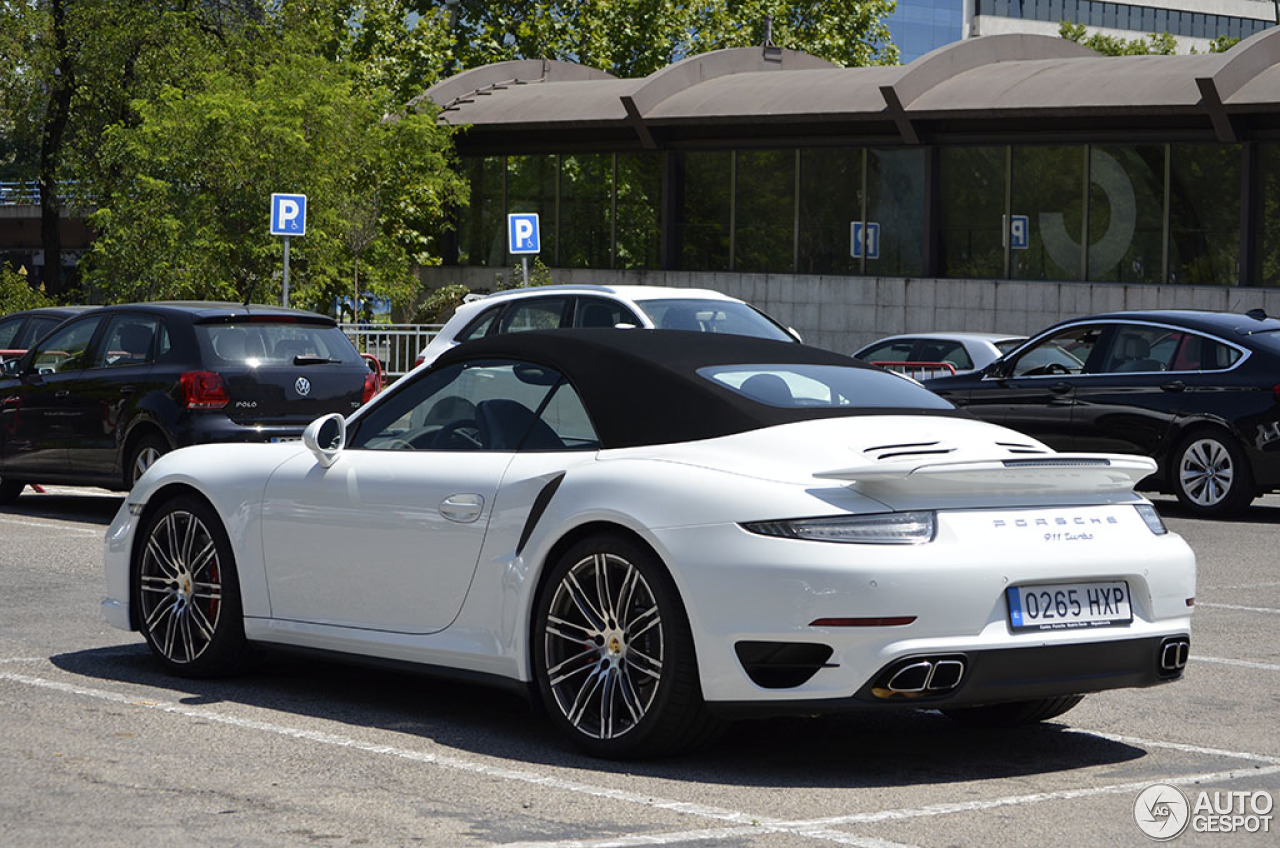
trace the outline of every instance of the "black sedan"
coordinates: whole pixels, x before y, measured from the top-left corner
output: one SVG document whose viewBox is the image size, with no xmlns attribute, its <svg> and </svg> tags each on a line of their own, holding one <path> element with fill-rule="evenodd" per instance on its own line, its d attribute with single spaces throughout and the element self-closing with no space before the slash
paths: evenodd
<svg viewBox="0 0 1280 848">
<path fill-rule="evenodd" d="M 310 420 L 329 412 L 351 413 L 378 390 L 377 380 L 332 318 L 299 310 L 225 303 L 188 302 L 132 304 L 91 309 L 62 322 L 21 357 L 0 366 L 0 503 L 13 501 L 28 483 L 56 483 L 128 489 L 160 455 L 176 448 L 199 443 L 297 440 Z"/>
<path fill-rule="evenodd" d="M 927 387 L 983 419 L 1012 427 L 1063 451 L 1098 451 L 1140 453 L 1157 459 L 1159 471 L 1142 484 L 1147 488 L 1174 493 L 1190 511 L 1206 516 L 1227 516 L 1241 513 L 1257 495 L 1280 488 L 1280 322 L 1255 309 L 1246 314 L 1155 310 L 1104 314 L 1065 321 L 1051 327 L 975 374 L 926 380 Z"/>
</svg>

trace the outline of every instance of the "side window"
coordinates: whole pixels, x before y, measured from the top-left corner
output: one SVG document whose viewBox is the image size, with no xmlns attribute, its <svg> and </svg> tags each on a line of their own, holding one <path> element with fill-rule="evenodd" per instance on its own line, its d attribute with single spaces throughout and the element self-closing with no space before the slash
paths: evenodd
<svg viewBox="0 0 1280 848">
<path fill-rule="evenodd" d="M 17 347 L 14 343 L 19 330 L 25 319 L 21 317 L 18 317 L 0 321 L 0 349 L 13 349 Z"/>
<path fill-rule="evenodd" d="M 642 326 L 640 319 L 629 309 L 620 303 L 602 298 L 590 298 L 584 297 L 578 299 L 577 311 L 574 326 L 584 328 L 612 328 L 619 324 L 628 324 L 638 327 Z"/>
<path fill-rule="evenodd" d="M 154 363 L 155 342 L 159 324 L 154 317 L 125 314 L 117 314 L 112 317 L 103 340 L 94 359 L 93 367 L 116 367 Z"/>
<path fill-rule="evenodd" d="M 1178 371 L 1210 371 L 1227 369 L 1236 363 L 1242 355 L 1238 349 L 1204 336 L 1187 333 L 1182 335 L 1181 343 L 1174 354 L 1169 370 Z"/>
<path fill-rule="evenodd" d="M 101 317 L 97 316 L 79 320 L 57 331 L 39 344 L 33 353 L 32 365 L 38 374 L 51 374 L 86 368 L 87 362 L 87 354 L 90 343 L 101 321 Z"/>
<path fill-rule="evenodd" d="M 499 305 L 486 310 L 459 333 L 457 337 L 457 342 L 463 342 L 483 337 L 488 334 L 494 322 L 503 308 Z"/>
<path fill-rule="evenodd" d="M 958 370 L 971 369 L 973 365 L 972 360 L 962 344 L 954 341 L 926 339 L 920 341 L 915 352 L 915 361 L 933 363 L 944 362 L 949 363 Z"/>
<path fill-rule="evenodd" d="M 457 364 L 416 381 L 387 400 L 363 419 L 350 447 L 374 450 L 509 451 L 533 451 L 593 448 L 597 445 L 595 433 L 578 397 L 558 371 L 530 363 L 492 360 Z"/>
<path fill-rule="evenodd" d="M 907 339 L 900 339 L 877 345 L 860 354 L 858 358 L 863 361 L 875 363 L 882 362 L 902 362 L 911 361 L 911 353 L 915 340 Z"/>
<path fill-rule="evenodd" d="M 62 319 L 44 316 L 38 316 L 30 319 L 17 337 L 15 348 L 28 349 L 60 323 Z"/>
<path fill-rule="evenodd" d="M 1013 362 L 1011 375 L 1016 377 L 1076 374 L 1082 373 L 1105 328 L 1100 326 L 1081 325 L 1067 328 L 1041 340 L 1023 353 Z"/>
<path fill-rule="evenodd" d="M 1140 325 L 1121 325 L 1114 334 L 1100 370 L 1104 373 L 1133 373 L 1167 371 L 1185 334 L 1160 328 Z"/>
<path fill-rule="evenodd" d="M 566 324 L 566 316 L 569 299 L 565 297 L 548 297 L 532 299 L 511 304 L 502 318 L 499 332 L 506 333 L 563 328 Z"/>
</svg>

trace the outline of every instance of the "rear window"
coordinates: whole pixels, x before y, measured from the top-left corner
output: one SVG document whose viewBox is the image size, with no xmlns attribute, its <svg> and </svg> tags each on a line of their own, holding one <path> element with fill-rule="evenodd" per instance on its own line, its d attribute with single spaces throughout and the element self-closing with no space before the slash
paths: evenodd
<svg viewBox="0 0 1280 848">
<path fill-rule="evenodd" d="M 356 363 L 361 359 L 350 341 L 338 327 L 295 323 L 274 323 L 256 321 L 230 324 L 196 324 L 195 329 L 206 364 L 245 365 L 256 367 L 263 365 L 292 365 L 300 361 L 315 360 L 339 363 Z"/>
<path fill-rule="evenodd" d="M 751 306 L 737 301 L 725 301 L 710 299 L 675 298 L 667 299 L 640 300 L 636 303 L 646 312 L 658 329 L 688 330 L 746 336 L 792 342 L 797 341 L 786 330 Z"/>
<path fill-rule="evenodd" d="M 950 410 L 953 405 L 910 379 L 884 371 L 830 365 L 778 364 L 717 366 L 699 369 L 698 374 L 757 402 L 783 408 L 877 408 Z"/>
</svg>

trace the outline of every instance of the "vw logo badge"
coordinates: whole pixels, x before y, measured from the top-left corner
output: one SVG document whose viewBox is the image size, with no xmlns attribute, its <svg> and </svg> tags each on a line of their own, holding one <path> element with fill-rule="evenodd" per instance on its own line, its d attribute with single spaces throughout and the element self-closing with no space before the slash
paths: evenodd
<svg viewBox="0 0 1280 848">
<path fill-rule="evenodd" d="M 310 381 L 304 377 L 298 377 L 294 385 L 295 391 L 301 396 L 307 396 L 311 389 Z"/>
</svg>

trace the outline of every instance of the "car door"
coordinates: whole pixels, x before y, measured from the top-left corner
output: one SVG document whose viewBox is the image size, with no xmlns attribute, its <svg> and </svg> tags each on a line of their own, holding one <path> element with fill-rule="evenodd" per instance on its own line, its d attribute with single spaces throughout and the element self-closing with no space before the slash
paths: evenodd
<svg viewBox="0 0 1280 848">
<path fill-rule="evenodd" d="M 1077 381 L 1073 422 L 1077 449 L 1089 451 L 1135 453 L 1156 457 L 1173 430 L 1173 425 L 1188 404 L 1187 382 L 1172 371 L 1180 350 L 1191 341 L 1191 333 L 1157 325 L 1125 323 L 1114 326 L 1103 354 L 1098 357 L 1093 373 Z"/>
<path fill-rule="evenodd" d="M 1011 357 L 999 360 L 983 371 L 980 379 L 967 393 L 938 392 L 943 396 L 985 420 L 1009 427 L 1041 441 L 1057 450 L 1074 450 L 1077 445 L 1074 433 L 1073 416 L 1077 386 L 1086 378 L 1095 347 L 1108 331 L 1107 325 L 1079 324 L 1051 332 Z"/>
<path fill-rule="evenodd" d="M 299 453 L 274 472 L 266 485 L 262 514 L 262 535 L 273 618 L 407 634 L 433 633 L 449 626 L 465 599 L 495 507 L 499 486 L 517 448 L 533 430 L 530 419 L 519 415 L 539 408 L 553 387 L 520 377 L 518 365 L 508 362 L 463 363 L 427 374 L 377 405 L 354 427 L 349 444 L 330 468 L 322 468 L 310 453 Z"/>
<path fill-rule="evenodd" d="M 69 408 L 79 411 L 81 416 L 74 419 L 74 430 L 68 442 L 68 463 L 76 472 L 112 480 L 119 479 L 124 431 L 139 401 L 151 387 L 156 345 L 160 335 L 160 322 L 156 317 L 132 312 L 113 312 L 92 351 L 89 365 L 77 382 L 75 392 L 66 399 Z"/>
<path fill-rule="evenodd" d="M 102 322 L 101 315 L 90 315 L 63 326 L 31 349 L 22 361 L 22 371 L 18 378 L 7 385 L 0 397 L 0 433 L 3 440 L 0 450 L 6 475 L 35 481 L 60 477 L 68 473 L 67 447 L 82 427 L 83 410 L 76 405 L 76 394 L 89 358 L 92 342 Z"/>
</svg>

